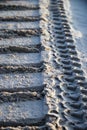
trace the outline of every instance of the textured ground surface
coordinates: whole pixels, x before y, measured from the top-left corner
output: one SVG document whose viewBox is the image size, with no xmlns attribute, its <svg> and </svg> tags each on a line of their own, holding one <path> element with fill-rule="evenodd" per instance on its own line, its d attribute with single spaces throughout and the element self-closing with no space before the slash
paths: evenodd
<svg viewBox="0 0 87 130">
<path fill-rule="evenodd" d="M 87 14 L 86 16 L 87 10 L 87 1 L 85 0 L 82 1 L 78 0 L 65 0 L 67 1 L 63 3 L 65 3 L 65 7 L 69 23 L 70 23 L 71 29 L 73 35 L 74 41 L 74 45 L 75 43 L 78 54 L 79 57 L 81 62 L 83 71 L 84 71 L 85 77 L 87 77 L 87 21 L 86 23 L 87 19 Z M 86 79 L 87 81 L 87 78 Z"/>
<path fill-rule="evenodd" d="M 74 42 L 66 13 L 63 0 L 1 0 L 0 3 L 0 130 L 87 130 L 87 83 L 79 60 Z"/>
</svg>

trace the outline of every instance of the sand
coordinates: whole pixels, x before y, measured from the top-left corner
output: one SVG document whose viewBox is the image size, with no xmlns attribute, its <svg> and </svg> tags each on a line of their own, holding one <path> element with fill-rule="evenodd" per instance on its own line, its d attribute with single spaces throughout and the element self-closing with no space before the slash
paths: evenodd
<svg viewBox="0 0 87 130">
<path fill-rule="evenodd" d="M 71 26 L 71 32 L 72 32 L 75 43 L 76 48 L 78 53 L 78 55 L 81 61 L 83 72 L 84 70 L 85 76 L 86 78 L 87 76 L 87 1 L 85 0 L 67 0 L 65 1 L 64 1 L 66 12 L 70 26 Z"/>
</svg>

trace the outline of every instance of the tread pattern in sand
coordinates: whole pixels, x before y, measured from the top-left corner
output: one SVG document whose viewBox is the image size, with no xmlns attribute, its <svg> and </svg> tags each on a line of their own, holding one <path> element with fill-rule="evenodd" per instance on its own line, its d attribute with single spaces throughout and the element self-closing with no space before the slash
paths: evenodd
<svg viewBox="0 0 87 130">
<path fill-rule="evenodd" d="M 81 68 L 80 60 L 79 59 L 75 47 L 73 37 L 70 31 L 70 27 L 65 13 L 64 4 L 62 0 L 16 0 L 1 0 L 0 3 L 0 130 L 87 130 L 87 98 L 86 94 L 87 90 L 86 88 L 87 84 L 85 80 L 84 74 Z"/>
</svg>

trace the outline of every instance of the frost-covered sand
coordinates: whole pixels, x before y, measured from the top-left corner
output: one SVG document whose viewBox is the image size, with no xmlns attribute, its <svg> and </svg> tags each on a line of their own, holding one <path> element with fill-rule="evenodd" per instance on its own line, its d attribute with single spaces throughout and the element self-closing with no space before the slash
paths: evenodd
<svg viewBox="0 0 87 130">
<path fill-rule="evenodd" d="M 81 61 L 83 72 L 84 70 L 85 76 L 86 78 L 87 76 L 87 0 L 66 0 L 65 2 L 64 0 L 66 12 L 67 13 L 67 17 L 68 17 L 71 28 L 72 33 L 73 35 L 73 39 L 74 37 L 76 47 L 78 54 L 79 57 Z"/>
</svg>

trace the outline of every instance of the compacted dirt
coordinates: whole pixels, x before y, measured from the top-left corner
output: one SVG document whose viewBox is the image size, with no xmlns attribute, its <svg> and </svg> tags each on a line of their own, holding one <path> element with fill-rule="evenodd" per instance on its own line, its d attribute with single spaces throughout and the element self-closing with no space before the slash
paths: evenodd
<svg viewBox="0 0 87 130">
<path fill-rule="evenodd" d="M 64 8 L 64 4 L 62 0 L 1 0 L 0 3 L 0 130 L 87 130 L 87 84 L 85 80 L 84 74 L 81 68 L 80 60 L 78 58 L 74 43 Z"/>
</svg>

